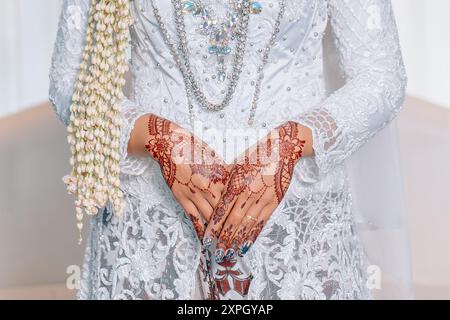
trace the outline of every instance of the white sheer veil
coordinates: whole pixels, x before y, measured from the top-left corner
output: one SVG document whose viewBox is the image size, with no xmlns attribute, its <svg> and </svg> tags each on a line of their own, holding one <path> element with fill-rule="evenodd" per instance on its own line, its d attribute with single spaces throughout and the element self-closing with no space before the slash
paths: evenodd
<svg viewBox="0 0 450 320">
<path fill-rule="evenodd" d="M 353 208 L 358 228 L 357 228 L 370 264 L 368 271 L 369 277 L 369 285 L 373 290 L 375 298 L 382 299 L 412 299 L 413 295 L 409 248 L 406 219 L 407 213 L 403 191 L 403 181 L 401 172 L 397 125 L 395 120 L 358 151 L 346 162 L 353 199 Z M 338 57 L 330 35 L 330 30 L 327 30 L 324 40 L 324 55 L 325 77 L 329 92 L 333 91 L 343 85 L 338 66 Z"/>
</svg>

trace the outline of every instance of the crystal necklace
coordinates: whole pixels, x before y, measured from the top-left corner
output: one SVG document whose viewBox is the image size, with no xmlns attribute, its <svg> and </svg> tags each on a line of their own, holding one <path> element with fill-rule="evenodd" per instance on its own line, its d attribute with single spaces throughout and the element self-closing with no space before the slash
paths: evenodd
<svg viewBox="0 0 450 320">
<path fill-rule="evenodd" d="M 214 9 L 206 5 L 200 0 L 185 0 L 183 3 L 183 13 L 187 14 L 191 14 L 194 18 L 198 18 L 200 21 L 197 28 L 198 33 L 208 38 L 209 42 L 208 53 L 215 56 L 217 66 L 217 77 L 221 82 L 225 81 L 227 75 L 225 65 L 225 57 L 229 55 L 232 51 L 230 44 L 231 41 L 238 37 L 237 30 L 239 15 L 236 0 L 232 1 L 229 1 L 233 10 L 227 11 L 226 16 L 223 20 L 220 20 Z M 262 5 L 258 2 L 251 2 L 249 12 L 252 14 L 260 14 L 262 10 Z"/>
<path fill-rule="evenodd" d="M 247 41 L 247 33 L 249 22 L 249 10 L 250 0 L 243 0 L 237 4 L 238 19 L 236 28 L 237 37 L 236 50 L 233 61 L 231 76 L 225 96 L 221 103 L 214 103 L 209 101 L 201 89 L 191 69 L 191 66 L 188 47 L 187 48 L 186 28 L 183 15 L 181 0 L 172 0 L 175 12 L 175 19 L 178 41 L 178 50 L 183 63 L 184 68 L 182 70 L 190 86 L 193 95 L 201 107 L 209 111 L 220 111 L 227 107 L 232 99 L 239 79 L 241 74 Z"/>
<path fill-rule="evenodd" d="M 240 8 L 238 25 L 236 51 L 230 83 L 224 100 L 219 104 L 214 104 L 208 101 L 206 97 L 196 82 L 194 74 L 191 69 L 188 53 L 186 34 L 183 16 L 183 6 L 180 0 L 172 0 L 175 12 L 175 18 L 177 35 L 179 39 L 179 43 L 175 44 L 170 35 L 166 26 L 162 20 L 159 10 L 152 1 L 153 13 L 157 22 L 165 42 L 174 58 L 176 64 L 182 74 L 185 85 L 188 102 L 189 116 L 192 126 L 195 119 L 193 100 L 195 98 L 201 107 L 210 111 L 221 111 L 229 104 L 234 94 L 242 69 L 247 37 L 250 7 L 250 0 L 241 0 L 238 4 Z M 263 70 L 268 61 L 269 55 L 280 29 L 281 22 L 284 16 L 286 4 L 286 0 L 279 0 L 279 10 L 270 39 L 262 51 L 262 60 L 257 70 L 257 79 L 255 85 L 255 92 L 252 100 L 248 122 L 249 126 L 253 125 L 260 94 L 261 90 L 261 84 L 264 77 Z"/>
</svg>

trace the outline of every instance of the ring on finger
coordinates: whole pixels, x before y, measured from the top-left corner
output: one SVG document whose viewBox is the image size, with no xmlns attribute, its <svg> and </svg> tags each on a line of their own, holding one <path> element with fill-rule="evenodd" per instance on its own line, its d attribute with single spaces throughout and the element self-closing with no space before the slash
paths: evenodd
<svg viewBox="0 0 450 320">
<path fill-rule="evenodd" d="M 254 222 L 255 222 L 258 220 L 254 217 L 249 215 L 246 215 L 245 218 L 250 220 Z"/>
</svg>

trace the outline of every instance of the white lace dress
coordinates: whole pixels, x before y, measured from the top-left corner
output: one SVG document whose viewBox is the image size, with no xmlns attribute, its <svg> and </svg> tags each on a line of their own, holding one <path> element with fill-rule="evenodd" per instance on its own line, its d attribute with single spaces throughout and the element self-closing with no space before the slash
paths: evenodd
<svg viewBox="0 0 450 320">
<path fill-rule="evenodd" d="M 286 0 L 286 11 L 277 37 L 265 67 L 254 127 L 270 129 L 289 120 L 295 120 L 313 128 L 315 154 L 313 158 L 303 158 L 295 169 L 292 183 L 286 195 L 255 243 L 239 263 L 252 277 L 248 292 L 241 296 L 222 291 L 220 298 L 273 299 L 361 299 L 372 298 L 366 284 L 366 258 L 355 228 L 351 197 L 344 161 L 396 117 L 404 98 L 406 79 L 390 0 Z M 102 209 L 92 221 L 87 245 L 79 295 L 80 299 L 186 299 L 210 297 L 216 286 L 200 269 L 201 246 L 190 221 L 176 202 L 164 182 L 157 163 L 150 158 L 140 159 L 127 155 L 126 145 L 135 120 L 145 113 L 157 114 L 190 129 L 189 114 L 182 76 L 163 38 L 153 13 L 151 0 L 133 0 L 131 4 L 134 23 L 131 28 L 130 91 L 122 109 L 124 124 L 122 143 L 122 187 L 126 196 L 126 209 L 123 218 L 116 218 L 109 207 Z M 196 120 L 208 131 L 246 128 L 258 70 L 266 44 L 270 38 L 280 5 L 277 0 L 260 0 L 263 9 L 260 14 L 251 16 L 243 70 L 232 103 L 222 112 L 203 112 L 195 105 Z M 50 76 L 51 82 L 50 97 L 60 118 L 67 124 L 73 88 L 84 45 L 84 37 L 90 0 L 64 0 Z M 193 71 L 210 100 L 220 100 L 227 83 L 216 79 L 216 66 L 207 53 L 208 43 L 204 36 L 194 31 L 198 21 L 193 17 L 186 16 L 188 43 Z M 340 65 L 346 84 L 331 95 L 327 95 L 324 78 L 323 53 L 323 35 L 328 24 L 340 57 Z M 171 0 L 154 0 L 173 39 L 177 39 Z M 218 145 L 211 134 L 206 143 Z"/>
</svg>

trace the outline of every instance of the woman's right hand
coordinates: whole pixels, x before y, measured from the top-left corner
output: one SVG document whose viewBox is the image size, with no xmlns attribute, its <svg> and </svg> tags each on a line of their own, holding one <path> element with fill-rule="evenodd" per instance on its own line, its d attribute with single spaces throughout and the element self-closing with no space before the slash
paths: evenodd
<svg viewBox="0 0 450 320">
<path fill-rule="evenodd" d="M 163 176 L 175 197 L 192 221 L 198 236 L 202 241 L 206 227 L 210 220 L 214 209 L 218 203 L 228 181 L 231 167 L 225 164 L 221 158 L 205 143 L 186 130 L 166 119 L 148 113 L 137 120 L 130 139 L 128 150 L 130 154 L 141 154 L 145 152 L 153 157 L 160 165 Z"/>
</svg>

